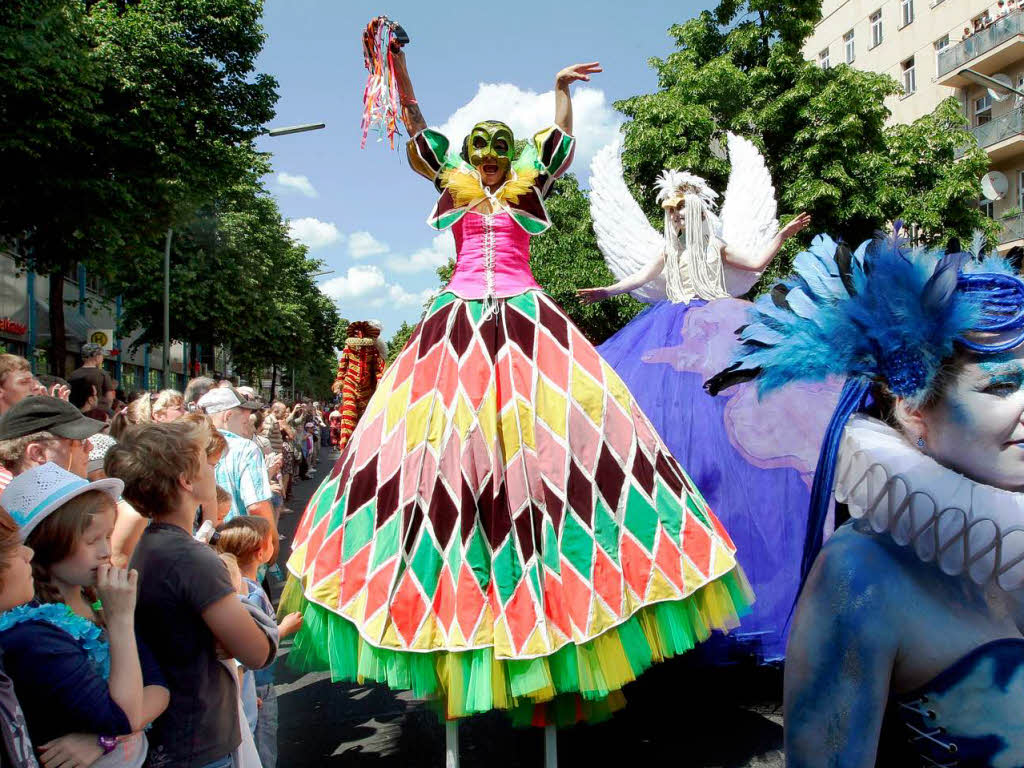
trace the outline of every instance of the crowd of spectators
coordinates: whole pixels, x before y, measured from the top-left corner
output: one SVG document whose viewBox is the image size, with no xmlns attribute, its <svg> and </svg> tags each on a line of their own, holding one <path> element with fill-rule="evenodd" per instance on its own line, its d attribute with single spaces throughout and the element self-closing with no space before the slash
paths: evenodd
<svg viewBox="0 0 1024 768">
<path fill-rule="evenodd" d="M 997 0 L 996 7 L 988 9 L 974 18 L 971 25 L 964 28 L 961 40 L 966 40 L 979 33 L 1013 13 L 1021 9 L 1021 2 L 1017 0 Z"/>
<path fill-rule="evenodd" d="M 273 666 L 280 640 L 301 629 L 301 613 L 276 619 L 270 587 L 280 577 L 278 520 L 295 481 L 316 472 L 320 447 L 330 439 L 320 404 L 261 403 L 255 390 L 205 378 L 192 379 L 184 393 L 166 390 L 124 398 L 102 368 L 102 352 L 85 345 L 83 365 L 66 380 L 39 381 L 23 358 L 0 354 L 0 765 L 53 768 L 114 767 L 271 768 L 277 763 L 277 718 Z"/>
</svg>

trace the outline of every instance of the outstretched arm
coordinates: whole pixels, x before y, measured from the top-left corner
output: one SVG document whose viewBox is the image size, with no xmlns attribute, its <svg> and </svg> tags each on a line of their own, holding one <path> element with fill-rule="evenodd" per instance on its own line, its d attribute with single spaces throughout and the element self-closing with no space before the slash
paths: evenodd
<svg viewBox="0 0 1024 768">
<path fill-rule="evenodd" d="M 410 137 L 414 137 L 421 131 L 428 127 L 417 102 L 407 67 L 404 51 L 393 44 L 391 55 L 393 59 L 398 83 L 399 93 L 402 110 L 402 119 Z"/>
<path fill-rule="evenodd" d="M 576 293 L 584 304 L 596 303 L 607 298 L 634 290 L 641 287 L 657 277 L 663 271 L 665 262 L 664 252 L 637 272 L 609 286 L 604 287 L 586 288 L 578 289 Z"/>
<path fill-rule="evenodd" d="M 802 212 L 778 232 L 776 236 L 759 252 L 744 251 L 728 244 L 722 248 L 722 256 L 725 262 L 734 268 L 757 272 L 763 271 L 776 255 L 786 240 L 800 232 L 812 222 L 809 214 Z"/>
<path fill-rule="evenodd" d="M 578 81 L 590 81 L 590 75 L 603 71 L 598 61 L 593 63 L 573 65 L 562 70 L 556 75 L 555 94 L 555 124 L 571 137 L 573 133 L 573 118 L 571 100 L 569 88 L 572 83 Z"/>
</svg>

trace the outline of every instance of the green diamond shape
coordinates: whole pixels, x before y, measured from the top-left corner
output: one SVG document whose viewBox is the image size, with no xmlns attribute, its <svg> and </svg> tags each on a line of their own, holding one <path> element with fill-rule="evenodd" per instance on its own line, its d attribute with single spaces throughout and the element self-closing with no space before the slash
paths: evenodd
<svg viewBox="0 0 1024 768">
<path fill-rule="evenodd" d="M 460 536 L 455 535 L 450 543 L 448 552 L 446 558 L 452 577 L 457 580 L 462 559 Z"/>
<path fill-rule="evenodd" d="M 347 519 L 344 524 L 343 545 L 343 551 L 342 556 L 343 562 L 350 560 L 372 537 L 375 513 L 375 502 L 372 502 Z"/>
<path fill-rule="evenodd" d="M 331 509 L 335 495 L 338 482 L 336 478 L 335 480 L 322 486 L 318 493 L 312 525 L 311 527 L 316 525 L 328 512 Z"/>
<path fill-rule="evenodd" d="M 619 563 L 619 525 L 603 500 L 598 496 L 596 500 L 594 515 L 594 531 L 596 541 L 615 563 Z"/>
<path fill-rule="evenodd" d="M 491 565 L 488 548 L 477 524 L 465 550 L 465 560 L 470 567 L 481 589 L 485 592 L 490 580 Z"/>
<path fill-rule="evenodd" d="M 683 509 L 681 504 L 677 498 L 665 484 L 659 478 L 657 490 L 657 499 L 658 511 L 661 521 L 672 541 L 678 542 L 681 530 Z"/>
<path fill-rule="evenodd" d="M 477 300 L 466 301 L 467 309 L 474 322 L 474 326 L 478 326 L 482 317 L 484 308 L 483 301 Z"/>
<path fill-rule="evenodd" d="M 541 567 L 539 563 L 534 562 L 534 564 L 530 567 L 528 571 L 530 578 L 533 583 L 535 595 L 543 595 L 541 572 Z"/>
<path fill-rule="evenodd" d="M 532 292 L 525 292 L 507 300 L 508 304 L 512 306 L 530 318 L 536 320 L 537 314 L 536 299 Z"/>
<path fill-rule="evenodd" d="M 493 562 L 495 582 L 502 604 L 506 603 L 511 598 L 523 575 L 523 567 L 513 542 L 513 537 L 507 537 L 505 544 L 494 555 Z"/>
<path fill-rule="evenodd" d="M 374 543 L 374 551 L 371 566 L 372 571 L 388 560 L 398 554 L 399 542 L 399 515 L 393 515 L 377 532 Z"/>
<path fill-rule="evenodd" d="M 659 518 L 657 513 L 635 486 L 631 486 L 627 499 L 624 520 L 624 525 L 645 548 L 649 553 L 653 552 Z"/>
<path fill-rule="evenodd" d="M 434 597 L 441 569 L 444 561 L 427 532 L 423 530 L 419 545 L 410 563 L 410 567 L 423 587 L 429 599 Z"/>
<path fill-rule="evenodd" d="M 450 292 L 445 292 L 437 297 L 432 304 L 426 315 L 428 317 L 450 303 L 456 300 L 455 294 Z"/>
<path fill-rule="evenodd" d="M 560 573 L 560 564 L 559 549 L 557 537 L 553 524 L 548 518 L 544 523 L 544 539 L 543 562 L 550 570 L 556 573 Z"/>
<path fill-rule="evenodd" d="M 592 536 L 585 526 L 576 517 L 574 512 L 566 515 L 563 527 L 561 543 L 561 552 L 588 583 L 591 579 L 593 554 L 594 545 Z"/>
<path fill-rule="evenodd" d="M 687 507 L 691 513 L 703 523 L 705 527 L 710 528 L 710 523 L 703 511 L 694 501 L 693 498 L 688 496 L 687 499 Z"/>
</svg>

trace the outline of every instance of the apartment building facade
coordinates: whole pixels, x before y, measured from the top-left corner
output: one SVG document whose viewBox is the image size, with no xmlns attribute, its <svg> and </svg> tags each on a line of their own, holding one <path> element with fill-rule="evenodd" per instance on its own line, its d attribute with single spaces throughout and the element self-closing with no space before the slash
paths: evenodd
<svg viewBox="0 0 1024 768">
<path fill-rule="evenodd" d="M 1005 92 L 994 93 L 960 74 L 965 68 L 988 76 L 1005 75 L 1013 87 L 1024 91 L 1024 9 L 1016 0 L 897 0 L 823 0 L 822 18 L 803 48 L 805 57 L 825 67 L 844 63 L 858 68 L 890 75 L 902 85 L 902 92 L 890 98 L 888 105 L 894 122 L 908 123 L 932 111 L 944 99 L 955 95 L 970 122 L 972 135 L 990 156 L 990 170 L 1002 173 L 1007 181 L 1005 196 L 992 202 L 983 198 L 979 181 L 979 206 L 1002 225 L 998 248 L 1002 251 L 1024 243 L 1024 104 L 1024 99 Z"/>
</svg>

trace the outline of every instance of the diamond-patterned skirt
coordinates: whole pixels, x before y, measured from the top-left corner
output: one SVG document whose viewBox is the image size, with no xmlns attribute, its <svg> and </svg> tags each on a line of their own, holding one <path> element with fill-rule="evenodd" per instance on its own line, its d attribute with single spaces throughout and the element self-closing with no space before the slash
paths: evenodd
<svg viewBox="0 0 1024 768">
<path fill-rule="evenodd" d="M 617 376 L 550 297 L 535 290 L 489 305 L 442 293 L 386 373 L 331 474 L 313 496 L 296 533 L 288 568 L 296 579 L 289 593 L 305 607 L 306 623 L 292 656 L 307 667 L 330 667 L 336 679 L 371 679 L 445 700 L 449 717 L 546 701 L 565 693 L 602 700 L 663 656 L 685 651 L 715 628 L 731 628 L 751 600 L 731 540 Z M 577 706 L 569 719 L 587 714 Z"/>
</svg>

